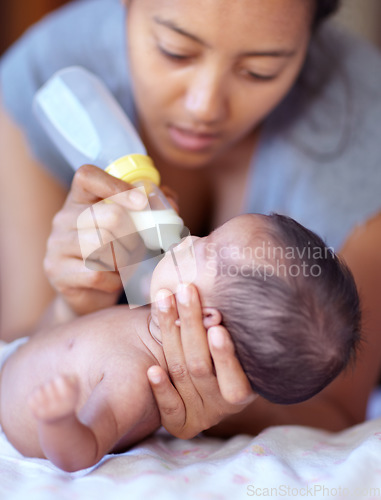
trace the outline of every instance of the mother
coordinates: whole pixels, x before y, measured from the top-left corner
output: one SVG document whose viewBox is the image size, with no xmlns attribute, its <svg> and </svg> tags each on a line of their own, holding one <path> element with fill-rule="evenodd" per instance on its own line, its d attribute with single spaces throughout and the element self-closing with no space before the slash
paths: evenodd
<svg viewBox="0 0 381 500">
<path fill-rule="evenodd" d="M 163 342 L 172 382 L 156 366 L 148 372 L 165 427 L 177 437 L 190 437 L 213 426 L 209 433 L 228 435 L 240 432 L 255 433 L 270 424 L 303 424 L 338 430 L 363 420 L 368 396 L 377 382 L 381 365 L 381 308 L 381 197 L 381 147 L 376 132 L 381 121 L 381 61 L 375 52 L 321 22 L 337 8 L 338 0 L 127 0 L 128 16 L 120 3 L 110 0 L 86 0 L 64 7 L 28 32 L 5 56 L 1 64 L 2 113 L 1 118 L 0 220 L 1 332 L 3 339 L 15 338 L 42 328 L 70 322 L 76 317 L 117 303 L 122 283 L 115 273 L 84 272 L 76 235 L 76 218 L 85 206 L 127 189 L 125 184 L 90 165 L 78 170 L 68 194 L 72 172 L 50 145 L 31 115 L 31 101 L 36 89 L 58 69 L 77 63 L 100 75 L 138 126 L 147 148 L 168 187 L 178 193 L 180 214 L 193 234 L 202 235 L 239 213 L 277 211 L 291 216 L 322 235 L 347 261 L 359 286 L 364 310 L 364 344 L 354 371 L 341 376 L 319 395 L 304 403 L 284 408 L 254 397 L 238 363 L 227 331 L 220 327 L 204 332 L 196 288 L 191 286 L 175 299 L 164 301 L 161 316 Z M 173 323 L 179 313 L 181 330 Z M 51 286 L 43 276 L 42 261 Z"/>
</svg>

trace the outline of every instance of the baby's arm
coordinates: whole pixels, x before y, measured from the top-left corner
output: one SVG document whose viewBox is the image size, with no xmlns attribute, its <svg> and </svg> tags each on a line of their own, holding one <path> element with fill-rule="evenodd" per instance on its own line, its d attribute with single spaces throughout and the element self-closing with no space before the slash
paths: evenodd
<svg viewBox="0 0 381 500">
<path fill-rule="evenodd" d="M 84 406 L 77 412 L 79 396 L 79 387 L 78 382 L 75 378 L 67 376 L 60 376 L 36 389 L 29 399 L 29 405 L 38 422 L 38 433 L 41 447 L 45 456 L 57 466 L 66 471 L 70 472 L 89 467 L 97 463 L 106 453 L 110 452 L 123 437 L 127 436 L 126 444 L 130 444 L 154 431 L 159 426 L 159 418 L 155 416 L 150 403 L 153 399 L 145 381 L 147 391 L 143 388 L 141 383 L 129 384 L 136 381 L 125 381 L 125 391 L 121 390 L 121 386 L 116 383 L 111 387 L 106 379 L 97 384 Z M 147 411 L 154 417 L 146 419 Z"/>
</svg>

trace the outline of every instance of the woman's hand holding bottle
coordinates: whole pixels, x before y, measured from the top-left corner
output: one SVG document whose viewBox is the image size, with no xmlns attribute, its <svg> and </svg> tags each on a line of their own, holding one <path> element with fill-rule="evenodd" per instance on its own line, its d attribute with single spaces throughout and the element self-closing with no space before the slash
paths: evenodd
<svg viewBox="0 0 381 500">
<path fill-rule="evenodd" d="M 60 297 L 75 315 L 83 315 L 115 304 L 122 290 L 122 284 L 117 270 L 107 270 L 109 262 L 104 262 L 100 259 L 90 265 L 84 262 L 79 239 L 81 239 L 82 246 L 88 244 L 89 248 L 99 246 L 99 238 L 105 242 L 113 241 L 120 230 L 121 225 L 126 225 L 126 215 L 128 210 L 138 210 L 145 207 L 147 200 L 143 194 L 139 197 L 139 192 L 135 189 L 122 197 L 115 197 L 119 193 L 125 192 L 133 187 L 125 182 L 112 176 L 92 165 L 84 165 L 75 174 L 71 188 L 62 210 L 58 212 L 53 221 L 52 231 L 48 241 L 46 256 L 44 262 L 44 268 L 50 282 Z M 126 257 L 136 246 L 137 236 L 125 239 L 123 243 Z M 83 216 L 87 209 L 89 214 L 96 205 L 96 231 L 92 221 Z M 102 199 L 107 199 L 113 196 L 117 200 L 123 199 L 123 204 L 115 203 L 99 203 Z M 82 223 L 81 227 L 76 226 L 80 215 Z M 88 219 L 88 227 L 86 227 L 86 219 Z"/>
</svg>

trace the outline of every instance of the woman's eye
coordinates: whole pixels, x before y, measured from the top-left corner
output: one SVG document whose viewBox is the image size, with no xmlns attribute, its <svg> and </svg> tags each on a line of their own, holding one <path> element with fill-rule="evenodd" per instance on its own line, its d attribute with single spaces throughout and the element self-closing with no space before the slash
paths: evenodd
<svg viewBox="0 0 381 500">
<path fill-rule="evenodd" d="M 268 75 L 251 71 L 246 69 L 240 69 L 239 74 L 245 77 L 250 80 L 258 81 L 262 81 L 262 82 L 274 80 L 277 76 L 277 74 L 268 74 Z"/>
<path fill-rule="evenodd" d="M 265 81 L 270 81 L 275 79 L 276 77 L 276 75 L 265 75 L 247 71 L 246 73 L 249 78 L 254 80 Z"/>
<path fill-rule="evenodd" d="M 159 47 L 160 52 L 167 58 L 179 61 L 188 59 L 190 56 L 182 54 L 172 52 L 165 49 L 161 47 Z"/>
</svg>

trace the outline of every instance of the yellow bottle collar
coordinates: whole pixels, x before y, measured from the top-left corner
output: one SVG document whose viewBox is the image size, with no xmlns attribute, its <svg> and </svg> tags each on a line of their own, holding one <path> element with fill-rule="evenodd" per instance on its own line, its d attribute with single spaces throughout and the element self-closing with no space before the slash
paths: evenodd
<svg viewBox="0 0 381 500">
<path fill-rule="evenodd" d="M 145 155 L 133 154 L 119 158 L 109 165 L 105 170 L 108 173 L 128 183 L 134 184 L 133 183 L 144 179 L 148 179 L 158 186 L 160 185 L 160 175 L 158 171 L 155 167 L 151 158 Z"/>
</svg>

